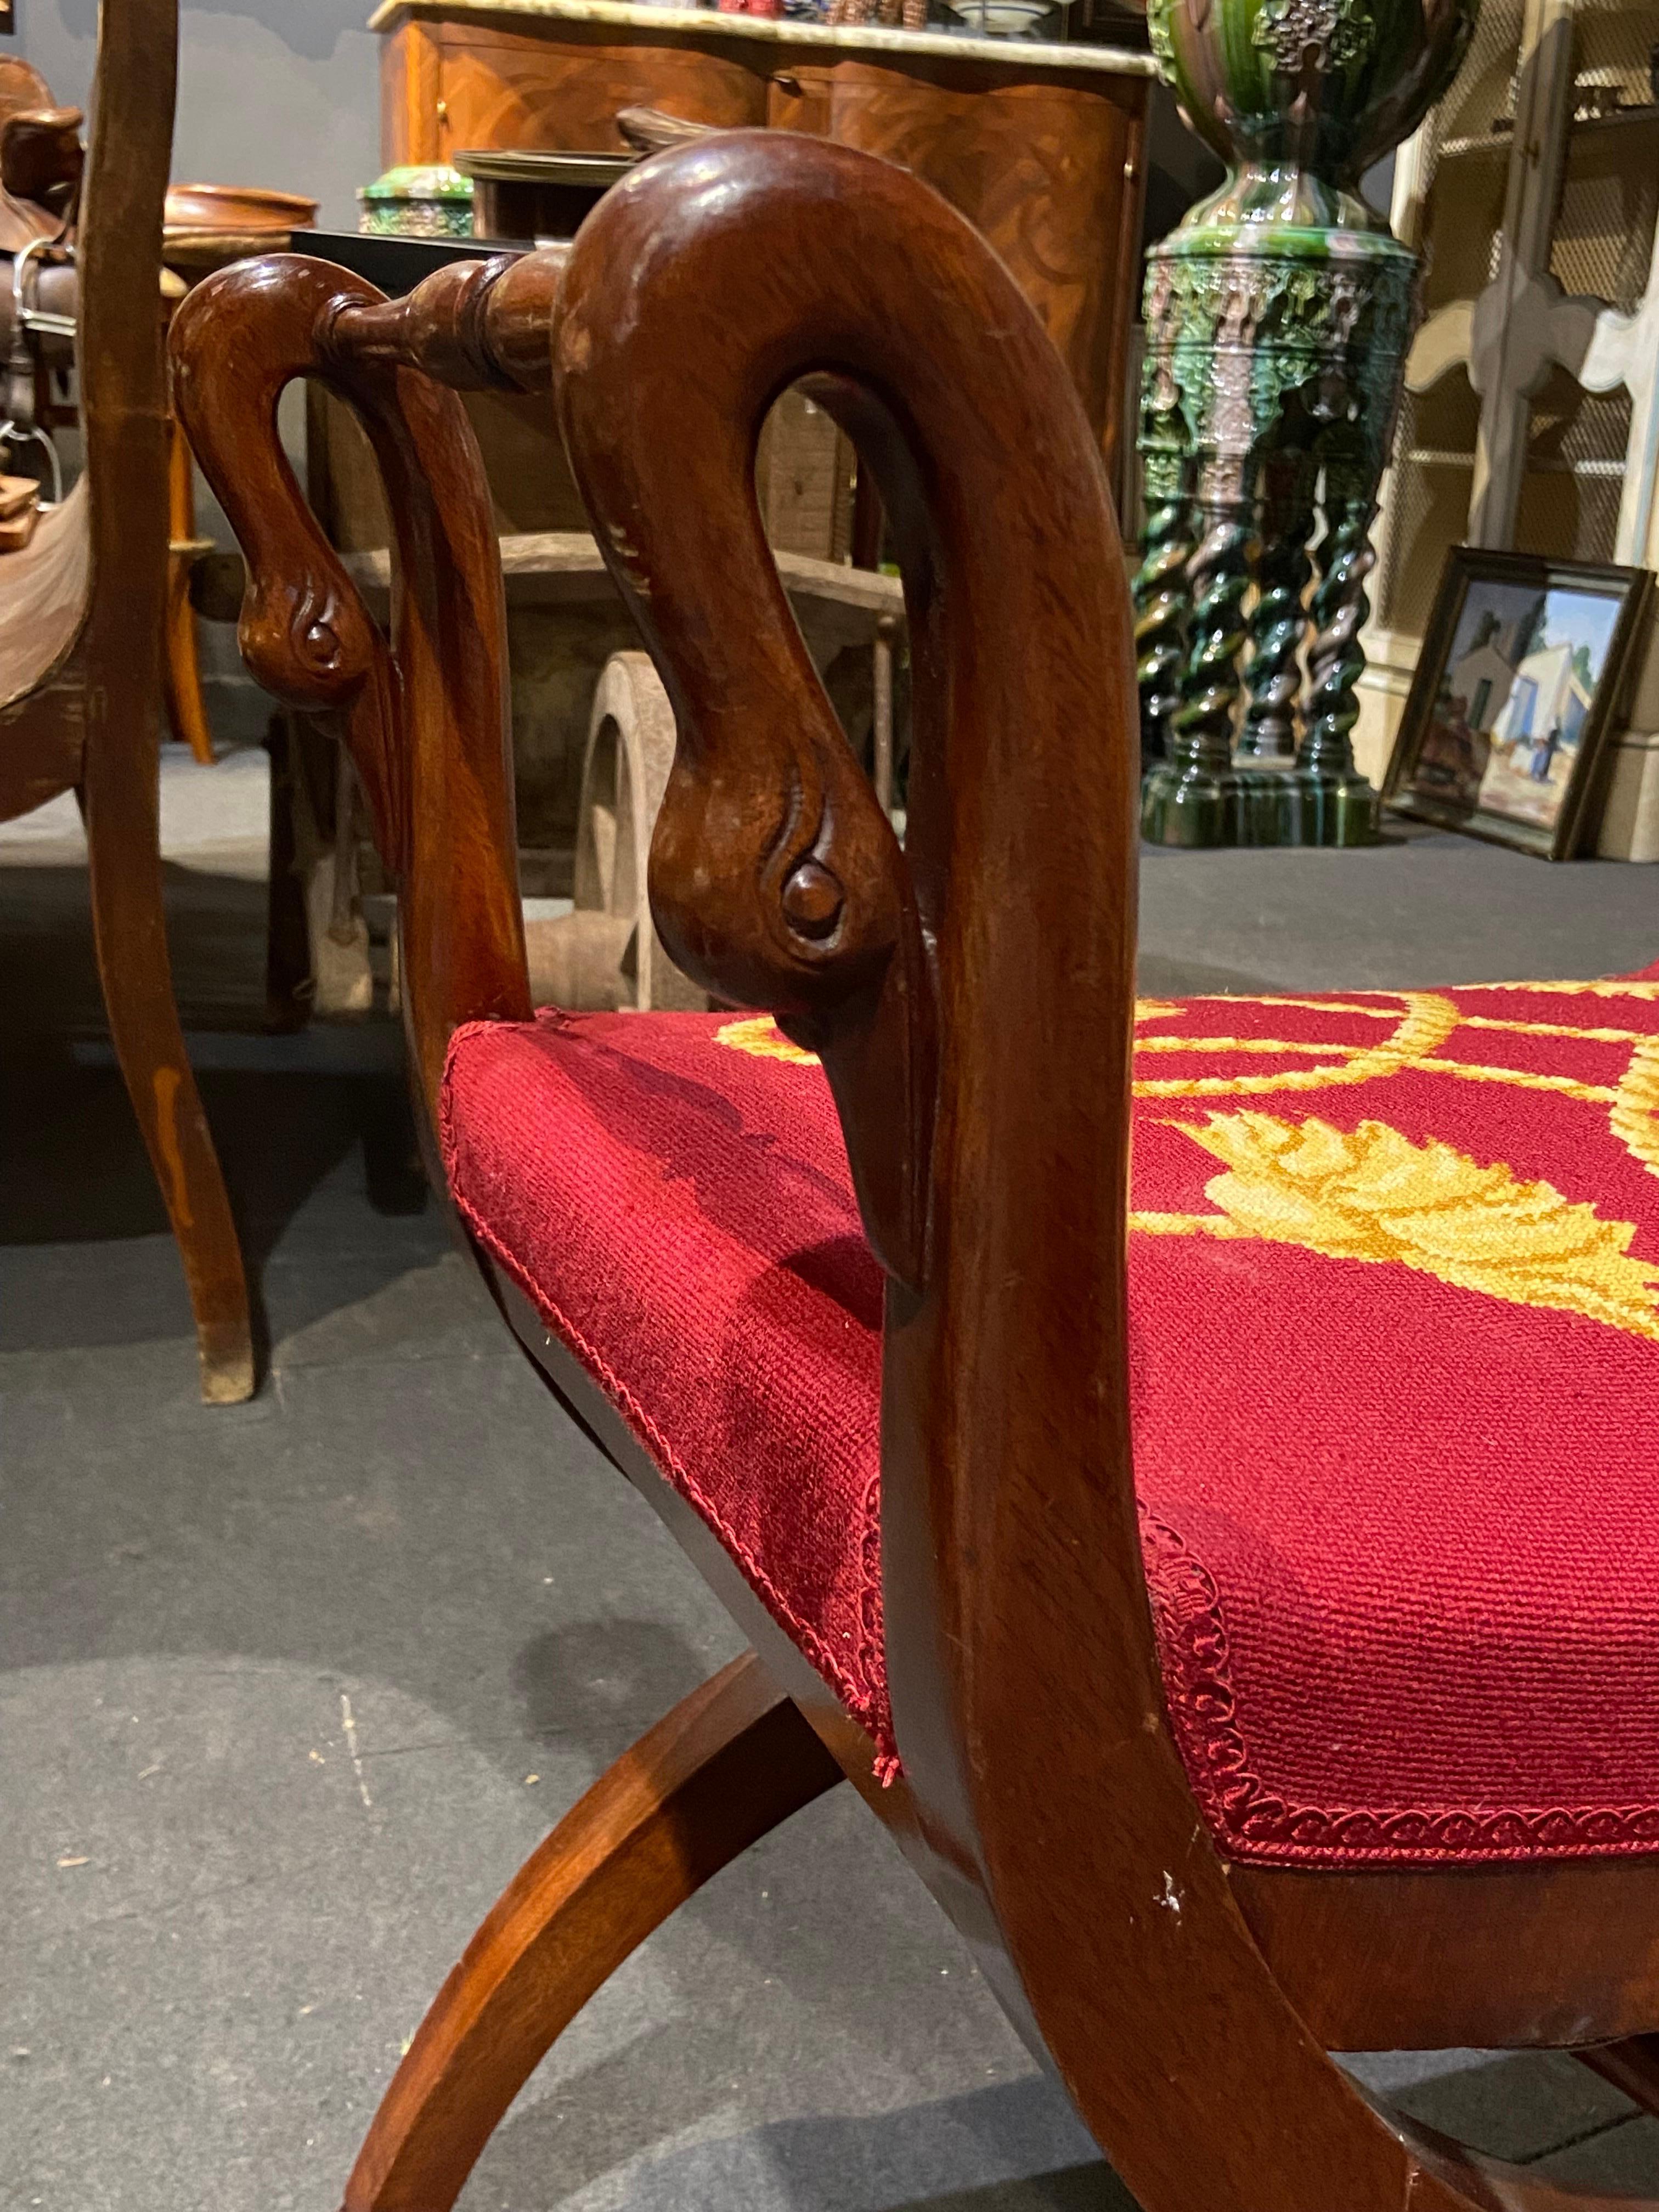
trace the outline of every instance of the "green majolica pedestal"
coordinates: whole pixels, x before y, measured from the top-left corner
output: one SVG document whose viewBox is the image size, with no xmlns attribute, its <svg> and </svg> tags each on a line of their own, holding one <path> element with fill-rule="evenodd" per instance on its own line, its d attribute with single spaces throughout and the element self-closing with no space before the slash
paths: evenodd
<svg viewBox="0 0 1659 2212">
<path fill-rule="evenodd" d="M 1376 836 L 1378 796 L 1355 769 L 1351 745 L 1374 510 L 1415 319 L 1417 263 L 1358 195 L 1359 175 L 1411 131 L 1454 76 L 1473 29 L 1478 0 L 1148 0 L 1152 43 L 1187 122 L 1231 165 L 1226 183 L 1148 256 L 1140 445 L 1146 485 L 1145 560 L 1134 583 L 1143 735 L 1149 755 L 1142 827 L 1153 842 L 1190 846 L 1366 843 Z"/>
</svg>

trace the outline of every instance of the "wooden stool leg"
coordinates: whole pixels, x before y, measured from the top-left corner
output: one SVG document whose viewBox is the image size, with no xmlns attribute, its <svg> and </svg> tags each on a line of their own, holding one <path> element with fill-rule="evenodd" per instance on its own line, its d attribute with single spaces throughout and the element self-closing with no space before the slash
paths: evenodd
<svg viewBox="0 0 1659 2212">
<path fill-rule="evenodd" d="M 343 2212 L 447 2212 L 495 2128 L 554 2039 L 637 1945 L 713 1875 L 794 1812 L 842 1778 L 841 1771 L 792 1702 L 772 1686 L 752 1653 L 744 1655 L 683 1701 L 607 1771 L 526 1863 L 476 1934 L 426 2016 L 378 2112 L 347 2187 Z"/>
<path fill-rule="evenodd" d="M 143 732 L 100 728 L 86 748 L 83 794 L 97 957 L 114 1049 L 163 1195 L 184 1266 L 197 1327 L 203 1396 L 210 1403 L 237 1402 L 252 1395 L 255 1382 L 248 1301 L 240 1245 L 216 1151 L 185 1051 L 173 987 L 164 924 L 159 835 L 159 781 L 154 725 Z"/>
<path fill-rule="evenodd" d="M 1624 2039 L 1613 2043 L 1578 2050 L 1573 2054 L 1582 2063 L 1613 2084 L 1645 2112 L 1659 2114 L 1659 2035 L 1647 2034 Z"/>
<path fill-rule="evenodd" d="M 195 615 L 189 597 L 191 572 L 204 547 L 196 536 L 192 454 L 181 428 L 175 420 L 169 425 L 169 546 L 164 629 L 164 690 L 168 720 L 175 737 L 188 744 L 196 760 L 212 764 L 216 756 L 203 696 Z"/>
</svg>

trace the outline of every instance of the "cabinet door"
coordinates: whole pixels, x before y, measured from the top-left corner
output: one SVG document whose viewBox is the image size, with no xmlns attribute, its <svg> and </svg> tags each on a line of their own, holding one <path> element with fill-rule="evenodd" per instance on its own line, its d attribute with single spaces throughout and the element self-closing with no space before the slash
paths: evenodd
<svg viewBox="0 0 1659 2212">
<path fill-rule="evenodd" d="M 785 60 L 772 82 L 772 125 L 815 132 L 893 161 L 923 178 L 980 228 L 1006 264 L 1067 364 L 1115 477 L 1122 423 L 1125 356 L 1138 270 L 1146 88 L 1144 79 L 1030 73 L 1018 82 L 1017 60 L 997 70 L 927 58 L 923 64 L 887 58 L 842 58 L 826 68 Z"/>
<path fill-rule="evenodd" d="M 576 26 L 562 26 L 558 41 L 513 36 L 453 23 L 443 27 L 441 92 L 445 155 L 470 148 L 620 151 L 625 144 L 614 122 L 618 109 L 636 105 L 657 106 L 685 119 L 725 128 L 761 125 L 766 121 L 767 72 L 731 55 L 700 52 L 647 36 L 587 40 L 570 35 Z"/>
<path fill-rule="evenodd" d="M 1526 438 L 1512 541 L 1523 550 L 1569 550 L 1579 558 L 1643 563 L 1647 558 L 1656 460 L 1656 352 L 1659 350 L 1659 295 L 1654 283 L 1656 213 L 1659 213 L 1659 106 L 1652 78 L 1659 22 L 1650 0 L 1575 0 L 1562 99 L 1564 141 L 1547 206 L 1548 374 L 1528 379 Z"/>
</svg>

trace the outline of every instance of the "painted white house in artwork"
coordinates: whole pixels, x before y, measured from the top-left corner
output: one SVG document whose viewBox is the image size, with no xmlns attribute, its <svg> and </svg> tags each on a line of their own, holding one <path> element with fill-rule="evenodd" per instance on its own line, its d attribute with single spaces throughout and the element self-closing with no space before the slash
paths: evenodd
<svg viewBox="0 0 1659 2212">
<path fill-rule="evenodd" d="M 1538 744 L 1554 735 L 1558 744 L 1577 746 L 1592 701 L 1575 667 L 1571 647 L 1562 645 L 1544 647 L 1528 654 L 1516 669 L 1507 700 L 1491 726 L 1496 743 L 1511 746 L 1527 739 Z"/>
<path fill-rule="evenodd" d="M 1465 702 L 1464 719 L 1471 728 L 1490 733 L 1508 698 L 1516 672 L 1512 665 L 1489 639 L 1462 655 L 1449 669 L 1449 688 L 1452 696 Z"/>
</svg>

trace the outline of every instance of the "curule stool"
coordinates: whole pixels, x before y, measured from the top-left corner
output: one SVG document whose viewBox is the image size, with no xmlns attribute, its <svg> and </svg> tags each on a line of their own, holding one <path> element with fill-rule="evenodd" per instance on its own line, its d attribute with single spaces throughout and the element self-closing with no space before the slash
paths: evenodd
<svg viewBox="0 0 1659 2212">
<path fill-rule="evenodd" d="M 1127 583 L 1096 449 L 1058 357 L 983 241 L 913 177 L 820 140 L 742 132 L 648 161 L 592 216 L 568 258 L 459 265 L 395 304 L 337 267 L 275 259 L 213 276 L 181 308 L 173 336 L 185 422 L 249 557 L 243 650 L 273 690 L 341 716 L 400 896 L 408 1022 L 428 1135 L 483 1274 L 531 1361 L 656 1508 L 755 1647 L 648 1732 L 556 1827 L 484 1921 L 396 2072 L 345 2191 L 349 2212 L 443 2212 L 548 2044 L 632 1948 L 745 1845 L 845 1776 L 900 1844 L 1146 2212 L 1554 2212 L 1605 2204 L 1478 2155 L 1372 2106 L 1328 2051 L 1460 2044 L 1570 2046 L 1659 2106 L 1659 1540 L 1650 1508 L 1659 1334 L 1659 979 L 1268 1000 L 1134 1001 L 1135 704 Z M 584 499 L 676 708 L 678 743 L 651 852 L 653 910 L 674 960 L 744 1013 L 532 1014 L 514 882 L 501 587 L 481 467 L 452 384 L 550 386 Z M 772 395 L 808 373 L 878 472 L 900 545 L 917 671 L 908 835 L 902 850 L 817 686 L 763 537 L 749 479 Z M 372 623 L 301 498 L 274 433 L 273 397 L 293 375 L 324 378 L 361 413 L 383 471 L 400 549 L 390 640 Z"/>
</svg>

